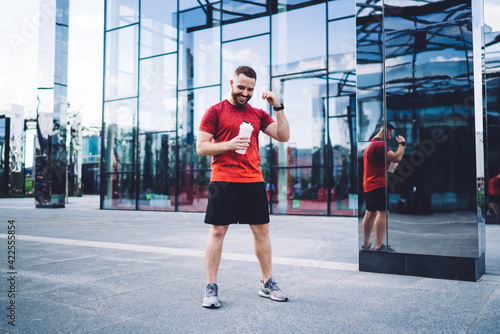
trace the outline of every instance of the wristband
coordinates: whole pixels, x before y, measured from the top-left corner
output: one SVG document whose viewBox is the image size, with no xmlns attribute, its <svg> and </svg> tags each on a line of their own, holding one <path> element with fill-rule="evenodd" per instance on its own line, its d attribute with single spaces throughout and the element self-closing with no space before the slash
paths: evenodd
<svg viewBox="0 0 500 334">
<path fill-rule="evenodd" d="M 404 148 L 406 146 L 406 142 L 400 142 L 399 144 L 403 146 Z"/>
<path fill-rule="evenodd" d="M 279 107 L 273 107 L 274 111 L 279 111 L 284 109 L 284 106 L 282 102 Z"/>
</svg>

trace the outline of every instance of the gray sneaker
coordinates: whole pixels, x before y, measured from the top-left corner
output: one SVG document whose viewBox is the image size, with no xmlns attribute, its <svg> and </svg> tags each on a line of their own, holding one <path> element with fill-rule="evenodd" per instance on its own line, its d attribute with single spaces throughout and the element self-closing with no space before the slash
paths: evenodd
<svg viewBox="0 0 500 334">
<path fill-rule="evenodd" d="M 219 308 L 220 306 L 218 295 L 218 287 L 216 283 L 209 283 L 206 288 L 202 306 L 206 308 L 212 308 L 210 309 Z"/>
<path fill-rule="evenodd" d="M 282 291 L 277 285 L 277 283 L 272 276 L 265 284 L 262 280 L 261 282 L 263 285 L 261 289 L 258 293 L 261 297 L 265 297 L 275 301 L 280 301 L 284 302 L 288 300 L 288 298 L 287 294 Z"/>
</svg>

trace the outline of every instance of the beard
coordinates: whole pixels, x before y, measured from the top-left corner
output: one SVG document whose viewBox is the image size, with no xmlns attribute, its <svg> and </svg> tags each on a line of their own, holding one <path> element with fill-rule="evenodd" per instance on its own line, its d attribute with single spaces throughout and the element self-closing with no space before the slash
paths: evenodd
<svg viewBox="0 0 500 334">
<path fill-rule="evenodd" d="M 249 97 L 245 97 L 241 94 L 236 94 L 233 89 L 231 92 L 232 101 L 235 103 L 235 107 L 240 108 L 241 108 L 245 107 L 250 98 Z M 245 102 L 241 102 L 239 98 L 239 97 L 243 97 L 245 100 Z"/>
</svg>

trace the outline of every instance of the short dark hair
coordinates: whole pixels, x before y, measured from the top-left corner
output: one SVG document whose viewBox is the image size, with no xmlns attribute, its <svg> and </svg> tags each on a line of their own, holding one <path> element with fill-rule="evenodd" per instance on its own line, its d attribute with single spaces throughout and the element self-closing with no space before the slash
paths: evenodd
<svg viewBox="0 0 500 334">
<path fill-rule="evenodd" d="M 254 69 L 248 66 L 239 66 L 235 71 L 235 73 L 234 73 L 236 77 L 240 75 L 240 74 L 244 74 L 246 76 L 250 78 L 257 79 L 257 75 Z"/>
<path fill-rule="evenodd" d="M 387 125 L 386 128 L 388 130 L 393 130 L 395 129 L 393 125 L 391 123 L 387 122 L 386 125 Z M 376 128 L 379 129 L 379 130 L 376 131 L 379 131 L 381 129 L 384 128 L 384 123 L 382 122 L 380 122 L 377 126 Z"/>
</svg>

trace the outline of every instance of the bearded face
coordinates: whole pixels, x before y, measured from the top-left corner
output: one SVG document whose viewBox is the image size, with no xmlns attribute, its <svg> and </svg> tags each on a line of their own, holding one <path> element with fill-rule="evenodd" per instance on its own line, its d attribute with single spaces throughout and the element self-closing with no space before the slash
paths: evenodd
<svg viewBox="0 0 500 334">
<path fill-rule="evenodd" d="M 243 108 L 251 98 L 253 94 L 255 86 L 255 79 L 247 77 L 243 74 L 239 74 L 239 76 L 230 81 L 232 89 L 231 95 L 231 99 L 230 103 L 234 105 L 235 107 L 239 108 Z"/>
</svg>

